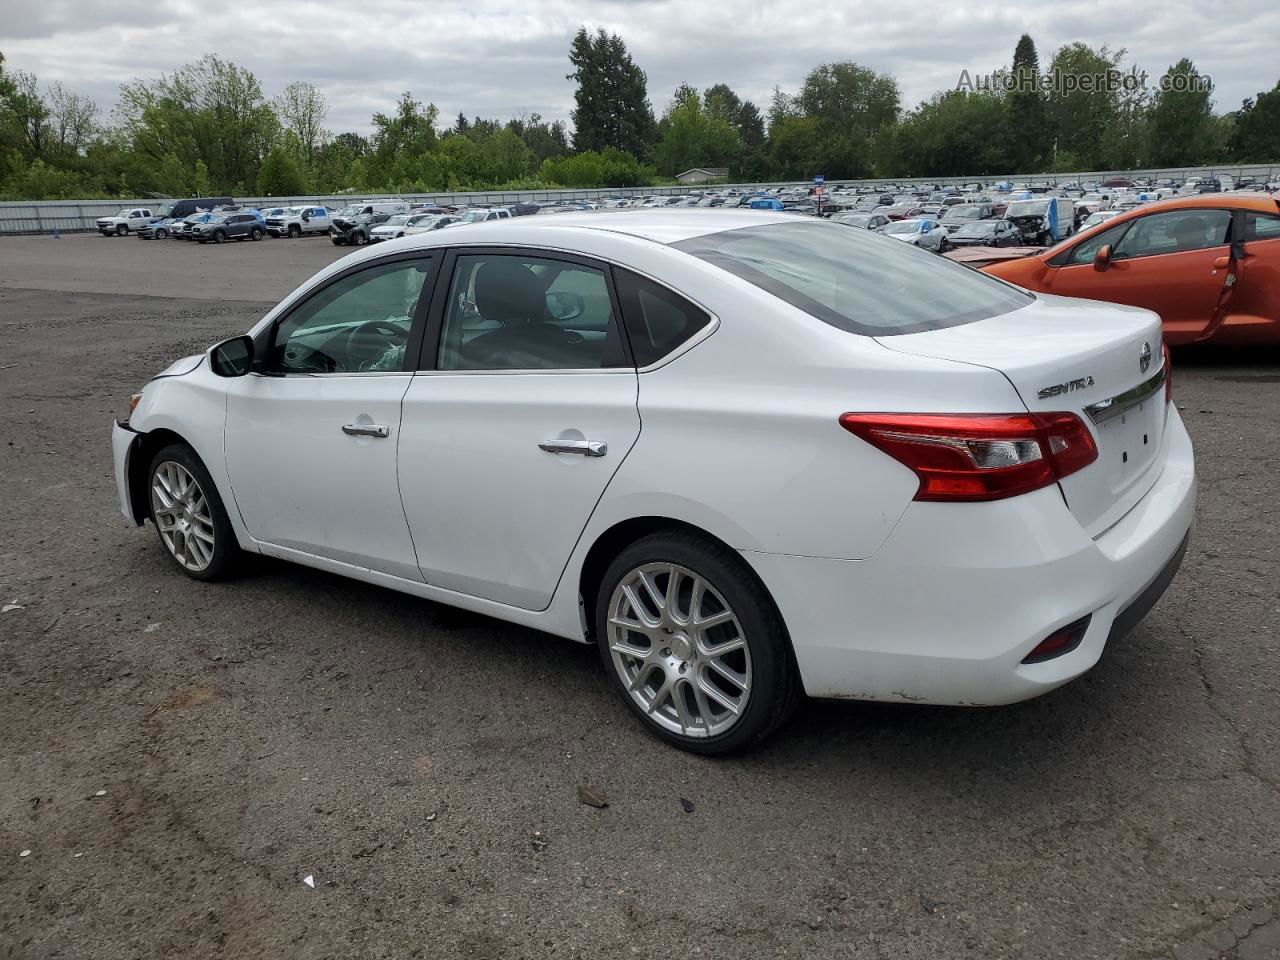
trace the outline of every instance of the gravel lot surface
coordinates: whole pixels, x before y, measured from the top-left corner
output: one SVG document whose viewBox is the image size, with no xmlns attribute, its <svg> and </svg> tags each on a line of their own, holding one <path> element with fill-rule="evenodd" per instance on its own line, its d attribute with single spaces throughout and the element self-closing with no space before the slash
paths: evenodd
<svg viewBox="0 0 1280 960">
<path fill-rule="evenodd" d="M 812 702 L 758 753 L 720 761 L 684 756 L 647 736 L 605 684 L 594 649 L 285 563 L 262 561 L 237 582 L 206 586 L 182 576 L 163 555 L 152 528 L 128 529 L 118 515 L 108 431 L 132 392 L 172 360 L 246 328 L 276 299 L 342 252 L 322 239 L 207 245 L 71 236 L 0 239 L 0 802 L 0 958 L 516 958 L 520 957 L 949 958 L 1258 959 L 1280 955 L 1280 603 L 1276 495 L 1280 449 L 1280 355 L 1176 353 L 1175 396 L 1195 438 L 1202 481 L 1198 525 L 1182 573 L 1149 618 L 1086 677 L 1039 701 L 991 710 Z M 582 783 L 608 795 L 604 810 L 577 801 Z"/>
</svg>

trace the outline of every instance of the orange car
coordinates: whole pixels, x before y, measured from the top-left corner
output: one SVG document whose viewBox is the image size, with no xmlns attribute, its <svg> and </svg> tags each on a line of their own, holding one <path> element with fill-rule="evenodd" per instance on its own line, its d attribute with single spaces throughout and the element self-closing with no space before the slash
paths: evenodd
<svg viewBox="0 0 1280 960">
<path fill-rule="evenodd" d="M 1034 291 L 1133 305 L 1153 310 L 1162 316 L 1165 340 L 1173 346 L 1212 339 L 1216 343 L 1280 343 L 1280 199 L 1265 193 L 1221 193 L 1186 196 L 1144 204 L 1095 226 L 1035 256 L 987 265 L 982 270 Z"/>
</svg>

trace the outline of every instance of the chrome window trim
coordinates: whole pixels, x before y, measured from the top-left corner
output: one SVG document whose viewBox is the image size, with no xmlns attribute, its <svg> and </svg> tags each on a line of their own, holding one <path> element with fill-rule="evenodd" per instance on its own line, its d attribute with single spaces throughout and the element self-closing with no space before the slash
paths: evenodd
<svg viewBox="0 0 1280 960">
<path fill-rule="evenodd" d="M 1109 420 L 1149 398 L 1163 387 L 1167 372 L 1167 366 L 1162 366 L 1157 373 L 1145 381 L 1130 389 L 1114 396 L 1086 406 L 1084 410 L 1095 424 L 1100 424 Z"/>
</svg>

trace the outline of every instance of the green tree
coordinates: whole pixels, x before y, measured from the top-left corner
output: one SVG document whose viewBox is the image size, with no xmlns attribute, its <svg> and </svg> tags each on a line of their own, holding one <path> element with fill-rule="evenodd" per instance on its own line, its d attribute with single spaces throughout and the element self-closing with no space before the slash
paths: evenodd
<svg viewBox="0 0 1280 960">
<path fill-rule="evenodd" d="M 807 179 L 822 171 L 825 162 L 818 136 L 819 121 L 815 117 L 784 116 L 771 126 L 768 150 L 768 164 L 771 175 L 777 179 L 792 180 Z"/>
<path fill-rule="evenodd" d="M 316 152 L 327 136 L 323 126 L 328 113 L 327 100 L 318 88 L 306 81 L 295 81 L 287 86 L 273 101 L 283 127 L 292 135 L 291 145 L 294 156 L 305 178 L 311 172 L 316 160 Z"/>
<path fill-rule="evenodd" d="M 659 140 L 653 150 L 653 158 L 659 174 L 673 176 L 692 167 L 707 166 L 725 167 L 736 166 L 742 154 L 742 144 L 736 129 L 727 117 L 714 115 L 705 109 L 701 97 L 694 88 L 683 84 L 677 90 L 671 104 L 658 125 Z"/>
<path fill-rule="evenodd" d="M 1213 87 L 1211 79 L 1200 74 L 1191 60 L 1184 58 L 1168 68 L 1161 80 L 1150 114 L 1151 161 L 1156 166 L 1180 166 L 1204 163 L 1213 159 L 1211 153 L 1214 143 L 1214 122 L 1211 99 Z"/>
<path fill-rule="evenodd" d="M 436 124 L 438 111 L 434 104 L 423 105 L 408 92 L 401 95 L 393 114 L 375 113 L 372 119 L 375 130 L 371 140 L 371 151 L 369 159 L 370 173 L 382 182 L 390 182 L 398 163 L 402 170 L 406 161 L 411 162 L 417 157 L 433 150 L 437 142 Z"/>
<path fill-rule="evenodd" d="M 1249 163 L 1272 162 L 1280 159 L 1280 81 L 1270 92 L 1262 92 L 1253 98 L 1246 99 L 1235 115 L 1229 143 L 1230 154 L 1236 161 Z"/>
<path fill-rule="evenodd" d="M 1048 70 L 1052 83 L 1046 105 L 1054 140 L 1054 149 L 1069 150 L 1077 155 L 1086 169 L 1101 169 L 1107 166 L 1113 137 L 1120 116 L 1118 83 L 1126 72 L 1119 67 L 1126 51 L 1112 51 L 1104 45 L 1096 51 L 1080 41 L 1063 46 L 1055 54 Z"/>
<path fill-rule="evenodd" d="M 1016 45 L 1010 75 L 1012 87 L 1008 95 L 1010 150 L 1009 167 L 1020 172 L 1033 172 L 1039 169 L 1047 156 L 1051 143 L 1047 120 L 1045 93 L 1042 88 L 1038 56 L 1034 42 L 1029 35 L 1023 34 Z"/>
<path fill-rule="evenodd" d="M 269 152 L 261 164 L 257 181 L 259 195 L 270 197 L 283 197 L 296 196 L 304 192 L 305 188 L 301 171 L 294 157 L 283 148 L 276 147 Z"/>
<path fill-rule="evenodd" d="M 1004 102 L 993 93 L 954 90 L 938 94 L 905 117 L 894 132 L 893 149 L 893 170 L 909 176 L 949 176 L 986 175 L 1004 172 L 1014 165 L 1013 151 L 1016 147 L 1005 134 L 1007 119 Z"/>
<path fill-rule="evenodd" d="M 569 58 L 574 70 L 565 77 L 576 82 L 575 108 L 572 112 L 574 149 L 598 151 L 611 147 L 636 156 L 643 156 L 653 136 L 654 120 L 647 93 L 646 75 L 634 62 L 621 38 L 600 28 L 593 36 L 582 26 L 571 43 Z"/>
<path fill-rule="evenodd" d="M 809 73 L 795 101 L 803 115 L 817 121 L 816 133 L 820 172 L 831 178 L 849 178 L 870 175 L 877 137 L 894 126 L 898 120 L 900 97 L 896 81 L 891 76 L 879 74 L 856 63 L 842 62 L 821 65 Z"/>
</svg>

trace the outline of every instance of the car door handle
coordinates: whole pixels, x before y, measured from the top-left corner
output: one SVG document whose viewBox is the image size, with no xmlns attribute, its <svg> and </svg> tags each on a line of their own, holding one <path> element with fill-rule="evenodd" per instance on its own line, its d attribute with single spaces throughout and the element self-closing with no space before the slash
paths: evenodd
<svg viewBox="0 0 1280 960">
<path fill-rule="evenodd" d="M 389 427 L 385 425 L 369 424 L 358 424 L 344 424 L 341 429 L 344 433 L 351 436 L 364 436 L 378 438 L 385 438 L 389 436 Z"/>
<path fill-rule="evenodd" d="M 537 444 L 541 450 L 552 453 L 558 453 L 577 454 L 589 457 L 604 457 L 607 453 L 607 443 L 602 441 L 574 440 L 547 440 Z"/>
</svg>

